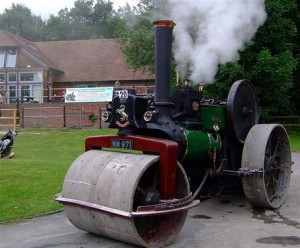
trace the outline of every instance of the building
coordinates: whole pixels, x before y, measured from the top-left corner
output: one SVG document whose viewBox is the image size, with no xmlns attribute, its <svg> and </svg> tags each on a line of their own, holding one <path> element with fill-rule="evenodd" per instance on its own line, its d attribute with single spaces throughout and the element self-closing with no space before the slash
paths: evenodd
<svg viewBox="0 0 300 248">
<path fill-rule="evenodd" d="M 141 71 L 134 71 L 127 66 L 117 40 L 113 39 L 103 39 L 60 41 L 32 42 L 0 29 L 0 102 L 9 104 L 16 103 L 18 99 L 22 102 L 28 101 L 37 103 L 56 102 L 61 101 L 66 88 L 101 87 L 114 86 L 116 82 L 125 87 L 137 87 L 154 86 L 154 76 Z"/>
</svg>

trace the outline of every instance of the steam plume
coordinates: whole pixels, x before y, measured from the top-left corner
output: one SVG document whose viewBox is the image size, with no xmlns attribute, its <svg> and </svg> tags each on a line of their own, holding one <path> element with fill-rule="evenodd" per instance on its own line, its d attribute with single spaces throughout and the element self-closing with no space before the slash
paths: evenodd
<svg viewBox="0 0 300 248">
<path fill-rule="evenodd" d="M 195 82 L 212 83 L 218 69 L 218 65 L 223 64 L 238 59 L 240 51 L 244 49 L 245 44 L 253 38 L 258 28 L 263 24 L 266 19 L 264 0 L 168 0 L 168 8 L 171 14 L 170 18 L 176 23 L 176 27 L 174 31 L 175 42 L 174 47 L 175 58 L 179 69 L 184 75 L 191 74 L 190 79 Z"/>
</svg>

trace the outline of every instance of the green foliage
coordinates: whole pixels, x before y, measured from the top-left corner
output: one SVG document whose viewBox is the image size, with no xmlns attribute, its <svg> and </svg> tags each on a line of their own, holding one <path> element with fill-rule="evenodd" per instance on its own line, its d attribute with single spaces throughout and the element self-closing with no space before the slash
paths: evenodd
<svg viewBox="0 0 300 248">
<path fill-rule="evenodd" d="M 258 35 L 259 35 L 259 39 L 256 39 L 256 45 L 261 46 L 272 48 L 273 53 L 279 53 L 287 49 L 291 49 L 293 46 L 293 39 L 296 33 L 295 21 L 293 17 L 295 11 L 297 7 L 295 0 L 288 0 L 284 1 L 278 0 L 266 0 L 266 10 L 268 15 L 268 19 Z"/>
<path fill-rule="evenodd" d="M 297 9 L 294 14 L 294 17 L 297 29 L 297 33 L 295 37 L 294 38 L 294 48 L 293 53 L 294 51 L 294 57 L 296 58 L 297 62 L 297 66 L 294 75 L 294 84 L 290 91 L 291 99 L 295 106 L 297 116 L 298 115 L 300 115 L 300 103 L 299 99 L 300 91 L 300 41 L 300 2 L 298 1 Z"/>
<path fill-rule="evenodd" d="M 140 0 L 138 5 L 135 7 L 131 7 L 128 5 L 119 11 L 121 17 L 126 23 L 125 29 L 118 33 L 121 40 L 122 50 L 125 56 L 126 61 L 131 68 L 136 69 L 141 69 L 153 73 L 155 69 L 154 41 L 153 22 L 154 17 L 153 14 L 159 11 L 159 7 L 164 3 L 158 1 L 144 0 Z"/>
<path fill-rule="evenodd" d="M 266 118 L 272 115 L 281 115 L 292 114 L 291 101 L 288 93 L 291 88 L 293 84 L 292 76 L 295 68 L 295 61 L 292 52 L 288 50 L 285 51 L 276 55 L 272 54 L 269 49 L 263 49 L 257 54 L 257 58 L 256 62 L 251 69 L 252 69 L 250 76 L 256 84 L 257 91 L 260 101 L 265 116 L 262 117 Z"/>
<path fill-rule="evenodd" d="M 247 75 L 254 83 L 256 87 L 261 106 L 263 119 L 267 119 L 271 115 L 283 115 L 292 114 L 294 111 L 289 92 L 293 85 L 293 73 L 295 72 L 296 62 L 293 52 L 294 40 L 296 33 L 296 28 L 294 19 L 292 18 L 296 9 L 295 0 L 284 1 L 276 0 L 267 0 L 266 3 L 268 18 L 264 26 L 259 31 L 253 45 L 243 54 L 241 62 L 246 65 Z"/>
<path fill-rule="evenodd" d="M 113 37 L 113 32 L 114 28 L 112 20 L 114 12 L 112 2 L 108 1 L 108 2 L 101 0 L 97 0 L 97 2 L 94 7 L 93 12 L 92 19 L 91 17 L 92 22 L 95 27 L 96 38 L 97 37 Z"/>
<path fill-rule="evenodd" d="M 205 90 L 206 90 L 206 94 L 210 96 L 215 97 L 222 99 L 226 99 L 232 83 L 236 81 L 238 79 L 242 79 L 246 78 L 245 75 L 243 67 L 237 61 L 233 61 L 235 62 L 228 63 L 225 65 L 220 65 L 219 68 L 218 75 L 214 83 L 209 85 L 206 85 Z"/>
<path fill-rule="evenodd" d="M 267 120 L 272 115 L 284 115 L 291 114 L 295 112 L 290 96 L 290 92 L 294 85 L 293 76 L 296 69 L 296 60 L 293 51 L 295 44 L 296 28 L 295 21 L 293 17 L 297 8 L 295 0 L 288 0 L 283 2 L 279 0 L 266 0 L 266 9 L 268 14 L 268 18 L 264 26 L 259 29 L 254 40 L 241 54 L 240 60 L 221 66 L 216 78 L 216 84 L 208 87 L 209 92 L 216 92 L 224 97 L 230 86 L 235 80 L 243 78 L 249 79 L 254 83 L 259 99 L 261 110 L 261 116 L 263 120 Z"/>
<path fill-rule="evenodd" d="M 217 96 L 221 98 L 226 98 L 231 84 L 238 79 L 250 79 L 255 85 L 258 94 L 263 120 L 272 115 L 285 114 L 300 114 L 300 103 L 299 99 L 300 91 L 300 2 L 296 0 L 266 0 L 267 21 L 258 31 L 254 40 L 246 46 L 245 50 L 240 53 L 240 59 L 220 66 L 214 84 L 206 86 L 207 93 L 212 96 Z M 16 34 L 31 41 L 48 40 L 62 40 L 104 38 L 119 38 L 127 62 L 132 68 L 154 71 L 154 43 L 152 21 L 156 18 L 152 12 L 158 13 L 165 3 L 164 1 L 140 0 L 136 7 L 126 6 L 115 12 L 112 1 L 98 0 L 77 0 L 70 10 L 66 8 L 59 11 L 58 15 L 51 15 L 48 20 L 43 20 L 38 16 L 33 15 L 25 5 L 13 4 L 11 8 L 4 11 L 0 16 L 0 28 Z"/>
<path fill-rule="evenodd" d="M 299 59 L 299 32 L 297 35 L 297 28 L 299 31 L 299 3 L 295 0 L 288 0 L 283 2 L 280 0 L 266 0 L 266 9 L 268 16 L 266 23 L 258 31 L 255 38 L 251 43 L 247 44 L 246 48 L 240 55 L 240 59 L 220 66 L 214 84 L 206 86 L 206 94 L 222 98 L 226 98 L 231 85 L 235 81 L 239 79 L 250 79 L 255 85 L 260 103 L 262 120 L 267 120 L 271 115 L 292 114 L 296 112 L 300 102 L 295 98 L 300 95 L 299 70 L 299 66 L 297 67 L 297 59 Z M 148 19 L 150 11 L 160 9 L 157 1 L 140 1 L 139 10 L 135 12 L 139 17 L 136 25 L 127 29 L 126 40 L 123 50 L 128 63 L 135 69 L 148 69 L 153 70 L 154 57 L 152 47 L 152 35 L 148 35 L 152 32 L 152 22 Z"/>
<path fill-rule="evenodd" d="M 86 23 L 91 23 L 91 22 L 93 15 L 93 0 L 78 0 L 74 2 L 74 7 L 70 9 L 71 10 L 67 13 L 66 13 L 72 21 Z"/>
<path fill-rule="evenodd" d="M 154 43 L 153 28 L 152 24 L 149 20 L 141 18 L 138 22 L 138 24 L 131 28 L 128 28 L 126 32 L 123 33 L 123 36 L 121 41 L 123 53 L 124 52 L 127 63 L 134 69 L 140 69 L 147 70 L 153 72 L 155 63 L 154 50 Z"/>
<path fill-rule="evenodd" d="M 0 216 L 0 222 L 13 220 L 45 213 L 62 208 L 63 206 L 53 201 L 53 196 L 61 191 L 65 174 L 72 163 L 80 154 L 84 152 L 84 141 L 87 136 L 115 133 L 113 129 L 91 130 L 53 130 L 36 129 L 32 130 L 28 130 L 19 133 L 15 140 L 13 151 L 16 157 L 12 159 L 1 159 L 0 164 L 0 203 L 1 207 Z"/>
<path fill-rule="evenodd" d="M 40 41 L 46 38 L 43 33 L 43 29 L 44 23 L 40 16 L 35 16 L 37 15 L 32 14 L 31 10 L 25 6 L 20 4 L 12 4 L 12 6 L 10 9 L 6 9 L 3 14 L 0 14 L 0 29 L 6 30 L 19 36 L 26 39 Z"/>
<path fill-rule="evenodd" d="M 6 9 L 2 15 L 0 15 L 0 28 L 11 32 L 31 41 L 50 40 L 69 40 L 80 39 L 103 38 L 111 38 L 115 36 L 115 31 L 120 25 L 114 26 L 118 23 L 122 22 L 121 18 L 116 14 L 113 8 L 113 2 L 102 0 L 93 1 L 95 0 L 78 0 L 74 2 L 74 7 L 70 9 L 66 8 L 59 11 L 58 15 L 50 15 L 49 20 L 42 20 L 41 17 L 33 15 L 30 9 L 23 5 L 13 4 L 10 9 Z"/>
<path fill-rule="evenodd" d="M 34 129 L 20 132 L 16 138 L 13 150 L 16 155 L 14 159 L 0 159 L 0 203 L 1 207 L 0 216 L 0 223 L 47 213 L 62 208 L 62 206 L 53 200 L 54 195 L 61 192 L 64 178 L 68 169 L 72 163 L 78 156 L 84 152 L 84 141 L 86 137 L 94 135 L 115 134 L 117 130 L 109 129 L 95 130 L 63 129 L 65 130 L 43 129 Z M 289 130 L 289 134 L 292 151 L 300 151 L 300 137 L 299 130 Z"/>
<path fill-rule="evenodd" d="M 60 11 L 58 16 L 51 16 L 45 26 L 46 33 L 51 40 L 69 40 L 80 39 L 103 38 L 112 38 L 114 35 L 115 29 L 113 25 L 115 25 L 116 21 L 120 19 L 115 14 L 113 8 L 113 4 L 111 1 L 97 0 L 96 4 L 93 0 L 78 0 L 74 3 L 74 7 L 69 10 L 68 9 L 64 9 Z"/>
<path fill-rule="evenodd" d="M 292 152 L 299 152 L 300 150 L 300 130 L 299 128 L 296 128 L 292 129 L 288 129 L 289 138 Z"/>
</svg>

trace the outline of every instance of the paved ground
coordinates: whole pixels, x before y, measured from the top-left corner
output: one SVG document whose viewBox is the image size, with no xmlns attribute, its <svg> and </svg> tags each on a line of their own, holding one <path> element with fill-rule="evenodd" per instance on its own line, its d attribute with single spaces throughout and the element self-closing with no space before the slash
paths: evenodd
<svg viewBox="0 0 300 248">
<path fill-rule="evenodd" d="M 261 248 L 286 247 L 300 247 L 300 154 L 293 154 L 294 163 L 290 191 L 287 200 L 283 206 L 278 210 L 273 211 L 267 210 L 257 210 L 253 209 L 244 198 L 235 196 L 221 202 L 217 199 L 211 199 L 204 201 L 198 206 L 190 211 L 186 222 L 181 232 L 177 237 L 175 241 L 170 247 L 175 248 L 200 247 L 204 248 L 219 247 L 228 247 L 232 248 L 249 247 Z M 93 248 L 97 247 L 114 248 L 120 247 L 129 248 L 133 246 L 109 239 L 90 234 L 73 227 L 66 218 L 63 213 L 58 213 L 51 215 L 32 219 L 22 223 L 5 225 L 0 225 L 0 247 L 3 248 L 75 248 Z"/>
</svg>

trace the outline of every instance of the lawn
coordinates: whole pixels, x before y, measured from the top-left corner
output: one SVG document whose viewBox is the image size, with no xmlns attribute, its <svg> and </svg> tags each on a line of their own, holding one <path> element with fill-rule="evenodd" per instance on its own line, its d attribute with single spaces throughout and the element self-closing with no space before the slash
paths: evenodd
<svg viewBox="0 0 300 248">
<path fill-rule="evenodd" d="M 44 213 L 62 208 L 63 206 L 52 200 L 54 195 L 61 192 L 62 183 L 65 175 L 72 162 L 84 151 L 84 141 L 87 136 L 110 133 L 114 131 L 109 129 L 97 130 L 82 130 L 78 129 L 58 130 L 53 130 L 36 129 L 32 130 L 27 130 L 18 134 L 15 140 L 13 150 L 16 155 L 14 159 L 0 159 L 0 204 L 1 208 L 0 215 L 0 222 L 13 220 L 30 216 Z"/>
<path fill-rule="evenodd" d="M 300 152 L 300 133 L 299 129 L 298 131 L 291 131 L 293 130 L 289 131 L 289 138 L 291 146 L 291 150 L 294 152 Z"/>
<path fill-rule="evenodd" d="M 33 129 L 20 132 L 16 138 L 13 150 L 16 155 L 14 159 L 0 159 L 0 204 L 1 208 L 0 215 L 0 223 L 45 213 L 57 210 L 63 207 L 53 200 L 53 196 L 61 191 L 61 189 L 65 174 L 72 163 L 80 154 L 84 152 L 84 141 L 87 136 L 111 133 L 115 133 L 115 130 L 108 129 L 96 130 L 64 129 L 59 130 L 49 129 Z M 291 132 L 290 135 L 291 146 L 293 151 L 300 151 L 300 132 Z"/>
</svg>

